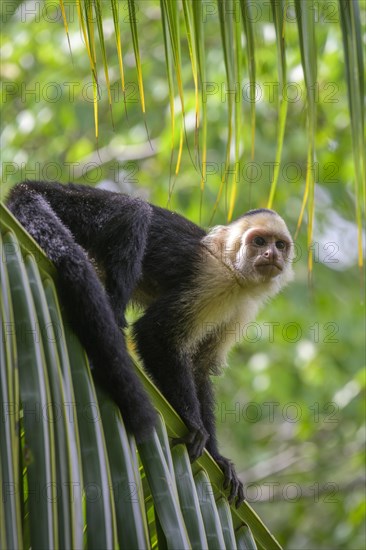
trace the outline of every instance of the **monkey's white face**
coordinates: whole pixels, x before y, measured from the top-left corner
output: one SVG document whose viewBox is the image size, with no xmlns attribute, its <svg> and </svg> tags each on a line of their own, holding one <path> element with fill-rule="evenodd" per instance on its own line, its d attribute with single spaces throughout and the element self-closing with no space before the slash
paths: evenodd
<svg viewBox="0 0 366 550">
<path fill-rule="evenodd" d="M 235 268 L 247 279 L 262 281 L 267 281 L 280 275 L 289 268 L 290 256 L 292 245 L 288 234 L 283 231 L 275 231 L 266 229 L 261 226 L 255 226 L 244 233 L 241 246 L 235 262 Z"/>
<path fill-rule="evenodd" d="M 229 267 L 234 270 L 237 276 L 245 286 L 261 284 L 273 281 L 281 287 L 293 278 L 292 268 L 293 246 L 291 236 L 283 219 L 276 213 L 267 211 L 242 217 L 228 226 L 218 226 L 209 233 L 205 240 L 216 257 L 220 256 L 223 262 Z"/>
</svg>

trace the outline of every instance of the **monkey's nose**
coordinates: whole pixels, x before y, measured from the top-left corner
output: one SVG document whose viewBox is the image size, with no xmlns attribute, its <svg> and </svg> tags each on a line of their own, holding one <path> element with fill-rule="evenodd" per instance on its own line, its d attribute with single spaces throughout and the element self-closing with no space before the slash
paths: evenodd
<svg viewBox="0 0 366 550">
<path fill-rule="evenodd" d="M 273 259 L 274 255 L 273 250 L 272 248 L 268 248 L 264 253 L 263 256 L 268 259 Z"/>
<path fill-rule="evenodd" d="M 263 254 L 264 257 L 270 262 L 274 262 L 277 260 L 278 256 L 277 250 L 275 246 L 273 245 L 274 246 L 269 246 L 267 249 Z"/>
</svg>

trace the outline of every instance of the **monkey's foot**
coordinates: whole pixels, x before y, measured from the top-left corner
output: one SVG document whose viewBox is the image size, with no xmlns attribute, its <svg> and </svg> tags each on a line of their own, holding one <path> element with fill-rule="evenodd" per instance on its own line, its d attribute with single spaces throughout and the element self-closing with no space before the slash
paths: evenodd
<svg viewBox="0 0 366 550">
<path fill-rule="evenodd" d="M 181 443 L 185 444 L 187 447 L 187 449 L 191 462 L 193 462 L 202 455 L 207 442 L 209 438 L 208 432 L 203 428 L 199 428 L 195 427 L 190 429 L 189 433 L 185 436 L 181 438 L 177 438 L 172 441 L 174 445 Z"/>
<path fill-rule="evenodd" d="M 236 509 L 240 506 L 245 499 L 244 492 L 243 484 L 239 479 L 235 470 L 234 464 L 228 459 L 220 455 L 213 455 L 213 457 L 222 470 L 224 474 L 225 478 L 224 485 L 224 489 L 230 488 L 230 493 L 228 498 L 230 505 L 236 500 Z"/>
</svg>

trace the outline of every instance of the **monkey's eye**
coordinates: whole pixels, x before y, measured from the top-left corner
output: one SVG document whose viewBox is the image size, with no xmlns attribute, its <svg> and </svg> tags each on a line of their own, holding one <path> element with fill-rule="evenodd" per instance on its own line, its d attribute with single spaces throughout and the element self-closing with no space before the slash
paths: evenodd
<svg viewBox="0 0 366 550">
<path fill-rule="evenodd" d="M 258 246 L 264 246 L 266 243 L 265 239 L 259 236 L 255 236 L 253 240 L 253 243 Z"/>
<path fill-rule="evenodd" d="M 282 250 L 286 248 L 286 243 L 284 241 L 280 240 L 276 242 L 276 248 L 280 250 Z"/>
</svg>

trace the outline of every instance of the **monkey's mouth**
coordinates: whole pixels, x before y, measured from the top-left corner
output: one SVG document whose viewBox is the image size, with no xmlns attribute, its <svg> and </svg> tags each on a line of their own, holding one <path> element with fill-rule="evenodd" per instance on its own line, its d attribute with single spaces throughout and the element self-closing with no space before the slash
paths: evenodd
<svg viewBox="0 0 366 550">
<path fill-rule="evenodd" d="M 256 265 L 256 267 L 259 271 L 261 273 L 265 274 L 270 277 L 273 277 L 277 275 L 284 270 L 281 264 L 274 262 L 271 263 L 267 262 L 263 262 L 265 263 L 260 263 Z"/>
</svg>

